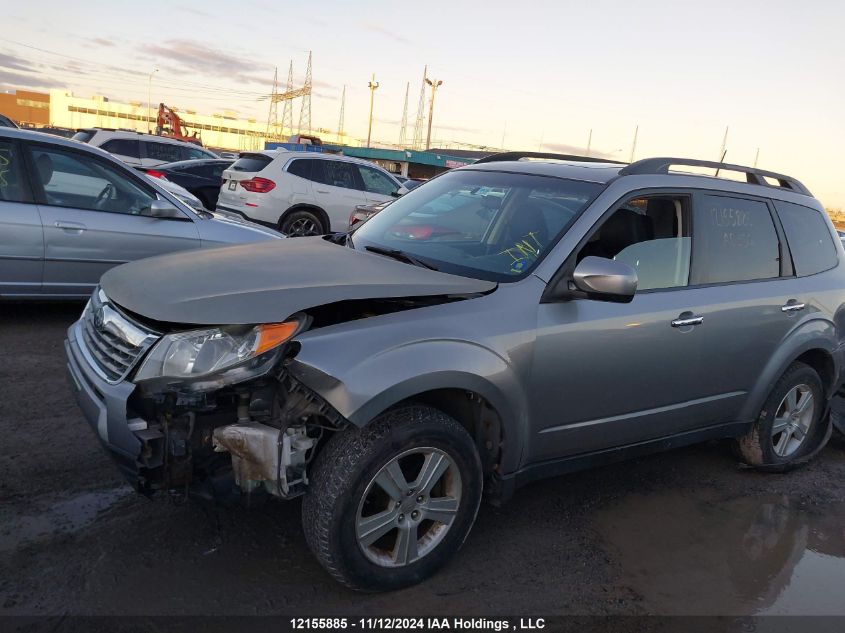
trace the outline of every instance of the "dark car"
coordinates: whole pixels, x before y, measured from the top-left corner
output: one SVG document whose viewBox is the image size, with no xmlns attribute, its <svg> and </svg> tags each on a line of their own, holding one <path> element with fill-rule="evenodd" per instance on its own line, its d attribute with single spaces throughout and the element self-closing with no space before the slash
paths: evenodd
<svg viewBox="0 0 845 633">
<path fill-rule="evenodd" d="M 221 184 L 223 171 L 229 167 L 234 161 L 230 159 L 195 159 L 168 163 L 149 169 L 145 170 L 148 175 L 160 178 L 163 177 L 185 188 L 198 198 L 207 209 L 213 210 L 216 206 Z"/>
<path fill-rule="evenodd" d="M 5 127 L 18 128 L 17 124 L 14 123 L 11 119 L 4 115 L 0 114 L 0 127 Z"/>
</svg>

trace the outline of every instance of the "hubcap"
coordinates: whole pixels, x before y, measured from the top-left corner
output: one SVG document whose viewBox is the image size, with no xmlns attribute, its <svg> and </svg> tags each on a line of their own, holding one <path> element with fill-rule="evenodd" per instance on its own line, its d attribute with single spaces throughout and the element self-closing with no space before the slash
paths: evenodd
<svg viewBox="0 0 845 633">
<path fill-rule="evenodd" d="M 369 483 L 359 505 L 356 521 L 356 536 L 360 549 L 371 562 L 383 567 L 400 567 L 410 564 L 433 551 L 443 539 L 457 514 L 461 501 L 461 477 L 457 466 L 449 455 L 437 448 L 423 447 L 405 451 L 384 465 Z"/>
<path fill-rule="evenodd" d="M 320 228 L 314 220 L 307 218 L 300 218 L 293 221 L 289 226 L 287 231 L 287 235 L 292 236 L 303 236 L 320 235 L 321 231 Z"/>
<path fill-rule="evenodd" d="M 787 457 L 795 453 L 803 443 L 815 416 L 815 399 L 811 388 L 807 385 L 803 384 L 794 387 L 785 395 L 776 412 L 772 428 L 772 442 L 775 453 L 781 457 Z"/>
</svg>

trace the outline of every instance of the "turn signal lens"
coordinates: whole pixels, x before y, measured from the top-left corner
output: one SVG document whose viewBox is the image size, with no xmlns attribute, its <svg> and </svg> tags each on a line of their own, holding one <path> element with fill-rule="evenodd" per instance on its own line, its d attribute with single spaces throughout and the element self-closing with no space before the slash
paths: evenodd
<svg viewBox="0 0 845 633">
<path fill-rule="evenodd" d="M 292 337 L 299 326 L 297 321 L 274 324 L 259 325 L 259 339 L 255 352 L 256 356 L 283 343 Z"/>
</svg>

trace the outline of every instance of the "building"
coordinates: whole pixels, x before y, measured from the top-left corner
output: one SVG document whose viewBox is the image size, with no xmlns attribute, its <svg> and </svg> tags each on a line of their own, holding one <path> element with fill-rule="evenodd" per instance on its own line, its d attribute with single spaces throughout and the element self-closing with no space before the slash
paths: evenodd
<svg viewBox="0 0 845 633">
<path fill-rule="evenodd" d="M 0 113 L 4 114 L 23 127 L 41 127 L 49 125 L 50 109 L 50 96 L 44 93 L 21 90 L 11 93 L 0 92 Z"/>
</svg>

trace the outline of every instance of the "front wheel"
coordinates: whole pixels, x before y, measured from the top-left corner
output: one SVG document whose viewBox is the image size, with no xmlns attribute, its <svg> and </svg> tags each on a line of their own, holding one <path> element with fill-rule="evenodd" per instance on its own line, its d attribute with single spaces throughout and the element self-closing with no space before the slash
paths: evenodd
<svg viewBox="0 0 845 633">
<path fill-rule="evenodd" d="M 337 580 L 354 589 L 366 591 L 394 590 L 418 583 L 430 576 L 451 559 L 465 540 L 475 519 L 482 493 L 482 472 L 480 458 L 468 433 L 456 420 L 437 410 L 421 406 L 409 406 L 386 412 L 366 428 L 343 431 L 334 436 L 315 460 L 308 492 L 303 500 L 303 526 L 308 544 L 320 562 Z"/>
</svg>

